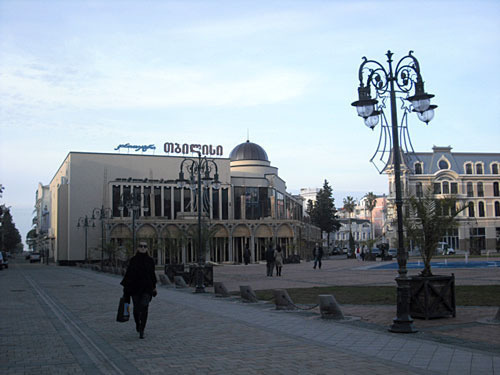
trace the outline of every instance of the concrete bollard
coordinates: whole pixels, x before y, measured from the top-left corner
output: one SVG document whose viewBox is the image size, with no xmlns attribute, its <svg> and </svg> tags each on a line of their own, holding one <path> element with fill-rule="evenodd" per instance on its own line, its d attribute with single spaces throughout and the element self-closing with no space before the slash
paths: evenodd
<svg viewBox="0 0 500 375">
<path fill-rule="evenodd" d="M 174 276 L 175 287 L 176 286 L 178 288 L 187 288 L 188 286 L 185 281 L 183 277 L 181 276 Z"/>
<path fill-rule="evenodd" d="M 293 310 L 297 309 L 287 292 L 286 290 L 282 289 L 274 289 L 273 292 L 276 308 L 278 310 Z"/>
<path fill-rule="evenodd" d="M 229 297 L 230 295 L 230 294 L 225 286 L 222 282 L 214 282 L 214 292 L 217 298 L 218 297 Z"/>
<path fill-rule="evenodd" d="M 254 292 L 251 287 L 252 286 L 246 285 L 244 286 L 240 286 L 240 295 L 244 302 L 249 302 L 253 303 L 258 302 L 258 300 Z"/>
<path fill-rule="evenodd" d="M 161 274 L 160 273 L 159 278 L 161 285 L 167 286 L 171 286 L 172 284 L 167 276 L 163 274 Z"/>
<path fill-rule="evenodd" d="M 319 301 L 321 316 L 324 319 L 330 319 L 341 320 L 345 318 L 338 304 L 333 295 L 319 295 Z"/>
</svg>

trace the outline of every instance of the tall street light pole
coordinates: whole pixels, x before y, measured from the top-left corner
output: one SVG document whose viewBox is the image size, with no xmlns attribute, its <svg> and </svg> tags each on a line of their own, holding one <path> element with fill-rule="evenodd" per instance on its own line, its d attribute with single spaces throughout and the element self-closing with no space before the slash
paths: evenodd
<svg viewBox="0 0 500 375">
<path fill-rule="evenodd" d="M 120 200 L 119 209 L 122 213 L 126 207 L 128 212 L 132 214 L 132 251 L 134 255 L 136 251 L 136 227 L 135 223 L 137 210 L 138 212 L 141 207 L 141 202 L 140 195 L 132 193 L 133 194 L 122 195 Z M 148 211 L 148 207 L 142 207 L 144 211 Z"/>
<path fill-rule="evenodd" d="M 201 152 L 197 151 L 197 158 L 185 158 L 182 162 L 180 167 L 179 178 L 177 184 L 179 188 L 183 188 L 186 184 L 190 184 L 191 189 L 197 189 L 197 220 L 198 226 L 197 230 L 198 238 L 198 262 L 195 271 L 196 284 L 195 293 L 205 293 L 204 278 L 204 273 L 203 269 L 205 260 L 203 256 L 204 248 L 202 238 L 202 234 L 201 219 L 203 207 L 202 193 L 201 188 L 203 184 L 207 189 L 211 184 L 214 189 L 219 189 L 220 184 L 217 165 L 214 160 L 202 157 Z M 184 171 L 189 172 L 189 180 L 184 179 Z M 215 171 L 213 179 L 211 176 L 211 171 Z"/>
<path fill-rule="evenodd" d="M 77 228 L 83 227 L 84 228 L 85 242 L 85 261 L 87 264 L 88 260 L 88 228 L 91 227 L 95 228 L 95 224 L 94 219 L 93 221 L 91 217 L 90 220 L 86 214 L 84 217 L 80 217 L 78 220 L 77 224 Z"/>
<path fill-rule="evenodd" d="M 434 110 L 438 106 L 430 104 L 430 100 L 434 95 L 425 93 L 418 60 L 413 56 L 413 50 L 399 61 L 393 71 L 392 51 L 387 51 L 388 71 L 381 63 L 364 58 L 359 70 L 359 77 L 360 85 L 358 89 L 359 99 L 351 104 L 356 107 L 359 116 L 364 118 L 365 125 L 373 130 L 381 118 L 385 121 L 384 106 L 384 101 L 389 94 L 391 113 L 392 152 L 389 152 L 393 159 L 388 161 L 382 172 L 392 164 L 394 169 L 395 199 L 397 219 L 397 228 L 398 246 L 397 257 L 399 269 L 396 279 L 397 285 L 397 316 L 389 330 L 398 333 L 412 333 L 417 332 L 413 325 L 413 321 L 410 314 L 410 279 L 407 274 L 407 254 L 404 247 L 404 239 L 402 205 L 401 174 L 401 156 L 396 101 L 396 93 L 405 95 L 404 99 L 411 103 L 411 108 L 404 107 L 404 119 L 409 111 L 416 112 L 420 120 L 427 124 L 434 116 Z M 382 99 L 382 104 L 377 107 L 378 100 L 371 97 L 370 88 L 372 87 L 376 90 L 376 98 Z M 415 92 L 413 96 L 408 95 L 413 88 Z"/>
<path fill-rule="evenodd" d="M 111 209 L 109 208 L 104 208 L 104 205 L 102 205 L 101 208 L 94 208 L 92 214 L 91 220 L 99 219 L 101 223 L 101 270 L 104 265 L 104 257 L 105 237 L 105 227 L 104 229 L 105 224 L 104 223 L 105 219 L 110 218 L 111 214 Z"/>
</svg>

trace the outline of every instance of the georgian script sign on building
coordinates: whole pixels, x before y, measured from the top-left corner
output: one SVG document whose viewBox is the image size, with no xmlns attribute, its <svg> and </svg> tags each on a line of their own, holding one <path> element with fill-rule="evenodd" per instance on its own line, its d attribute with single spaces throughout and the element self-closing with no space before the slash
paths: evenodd
<svg viewBox="0 0 500 375">
<path fill-rule="evenodd" d="M 132 149 L 137 152 L 140 151 L 145 152 L 149 149 L 153 150 L 153 152 L 156 148 L 154 144 L 146 145 L 132 145 L 129 143 L 125 144 L 121 144 L 117 146 L 114 150 L 119 150 L 122 148 L 128 149 L 128 150 Z"/>
<path fill-rule="evenodd" d="M 165 153 L 186 154 L 192 153 L 199 152 L 203 155 L 212 156 L 223 156 L 223 148 L 221 145 L 215 146 L 211 145 L 191 144 L 186 144 L 188 143 L 183 144 L 168 142 L 164 143 L 164 149 Z"/>
</svg>

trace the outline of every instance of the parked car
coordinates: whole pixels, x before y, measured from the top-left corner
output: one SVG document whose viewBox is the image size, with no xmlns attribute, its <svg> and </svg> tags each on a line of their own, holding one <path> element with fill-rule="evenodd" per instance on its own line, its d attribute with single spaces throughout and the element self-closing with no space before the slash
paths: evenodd
<svg viewBox="0 0 500 375">
<path fill-rule="evenodd" d="M 439 242 L 436 250 L 438 254 L 446 255 L 450 255 L 455 254 L 455 250 L 448 245 L 448 243 L 444 242 Z"/>
<path fill-rule="evenodd" d="M 373 256 L 380 257 L 382 252 L 381 251 L 379 248 L 375 247 L 370 250 L 372 251 L 370 251 Z"/>
<path fill-rule="evenodd" d="M 41 262 L 41 257 L 40 253 L 31 253 L 29 260 L 30 260 L 30 263 L 39 262 Z"/>
<path fill-rule="evenodd" d="M 338 247 L 333 247 L 331 251 L 330 250 L 330 255 L 338 255 L 342 254 L 342 250 Z"/>
<path fill-rule="evenodd" d="M 387 253 L 389 255 L 393 257 L 396 257 L 397 255 L 397 249 L 395 248 L 390 248 Z"/>
<path fill-rule="evenodd" d="M 5 269 L 3 268 L 8 268 L 8 262 L 6 267 L 5 263 L 7 260 L 6 261 L 6 256 L 5 259 L 2 252 L 0 252 L 0 270 Z"/>
</svg>

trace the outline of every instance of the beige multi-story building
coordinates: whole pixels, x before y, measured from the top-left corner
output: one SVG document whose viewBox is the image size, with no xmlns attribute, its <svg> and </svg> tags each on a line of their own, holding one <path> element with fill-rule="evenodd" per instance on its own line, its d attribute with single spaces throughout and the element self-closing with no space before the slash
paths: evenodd
<svg viewBox="0 0 500 375">
<path fill-rule="evenodd" d="M 438 147 L 434 146 L 432 152 L 425 153 L 405 154 L 403 156 L 406 165 L 402 164 L 401 179 L 403 198 L 413 195 L 421 196 L 429 187 L 437 197 L 441 197 L 453 195 L 457 198 L 461 206 L 465 205 L 469 207 L 460 213 L 457 218 L 459 225 L 457 229 L 451 231 L 442 239 L 453 248 L 475 253 L 500 250 L 500 193 L 499 189 L 500 179 L 500 153 L 463 153 L 453 152 L 451 147 Z M 389 194 L 387 207 L 388 221 L 388 232 L 392 246 L 396 246 L 395 201 L 394 171 L 391 165 L 386 169 L 389 179 Z"/>
<path fill-rule="evenodd" d="M 197 227 L 198 197 L 195 186 L 178 187 L 180 167 L 186 156 L 75 152 L 70 152 L 65 159 L 46 189 L 48 193 L 46 216 L 48 220 L 46 228 L 49 257 L 59 264 L 71 264 L 85 259 L 98 260 L 104 255 L 101 248 L 111 246 L 118 248 L 131 247 L 132 239 L 148 241 L 156 262 L 162 264 L 174 262 L 185 263 L 196 261 L 195 244 L 197 237 L 192 234 Z M 272 166 L 263 148 L 248 141 L 235 147 L 228 158 L 215 158 L 221 188 L 202 186 L 203 221 L 211 230 L 210 242 L 206 249 L 205 259 L 215 262 L 242 262 L 245 246 L 250 249 L 252 262 L 264 259 L 264 252 L 269 243 L 278 244 L 285 250 L 285 256 L 301 253 L 307 241 L 314 241 L 321 237 L 318 229 L 302 222 L 302 199 L 287 193 L 285 181 L 278 175 L 278 168 Z M 126 205 L 128 197 L 136 197 L 136 210 Z M 177 152 L 191 150 L 201 145 L 182 145 Z M 173 151 L 173 147 L 165 145 L 165 150 Z M 37 204 L 37 209 L 44 209 L 43 204 Z M 216 154 L 207 151 L 208 155 Z"/>
</svg>

